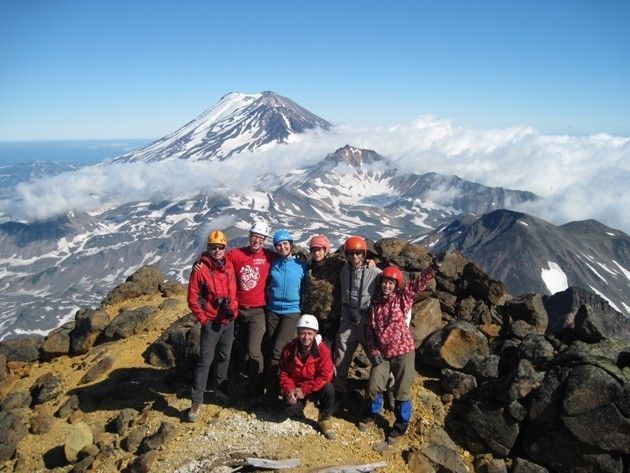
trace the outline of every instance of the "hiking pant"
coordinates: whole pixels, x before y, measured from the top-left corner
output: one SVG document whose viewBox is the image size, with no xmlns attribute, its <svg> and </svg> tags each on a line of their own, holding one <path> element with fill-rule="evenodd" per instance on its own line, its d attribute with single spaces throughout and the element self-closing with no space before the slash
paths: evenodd
<svg viewBox="0 0 630 473">
<path fill-rule="evenodd" d="M 319 409 L 319 419 L 327 419 L 331 417 L 333 412 L 335 400 L 335 391 L 332 383 L 326 383 L 320 390 L 310 394 L 303 399 L 297 400 L 296 404 L 292 405 L 286 403 L 285 410 L 286 417 L 295 417 L 303 415 L 303 413 L 307 400 L 313 401 Z"/>
<path fill-rule="evenodd" d="M 334 380 L 334 387 L 336 392 L 343 394 L 347 393 L 347 382 L 348 372 L 358 345 L 360 344 L 365 348 L 365 322 L 360 322 L 359 324 L 355 324 L 342 317 L 339 329 L 335 341 L 334 361 L 336 372 Z"/>
<path fill-rule="evenodd" d="M 277 396 L 279 393 L 278 368 L 280 356 L 283 348 L 292 340 L 296 337 L 296 329 L 297 321 L 300 315 L 299 313 L 283 315 L 279 315 L 271 311 L 266 311 L 266 331 L 263 343 L 264 349 L 266 353 L 266 372 L 265 381 L 268 394 Z"/>
<path fill-rule="evenodd" d="M 392 389 L 396 401 L 394 411 L 396 419 L 394 427 L 401 433 L 405 432 L 411 417 L 412 405 L 410 399 L 411 391 L 411 387 L 415 378 L 415 351 L 410 352 L 390 359 L 385 359 L 379 364 L 372 367 L 370 374 L 367 393 L 368 407 L 368 416 L 374 417 L 381 411 L 383 404 L 382 393 L 386 390 L 390 377 L 390 372 L 394 377 L 394 381 Z"/>
<path fill-rule="evenodd" d="M 234 320 L 227 324 L 222 324 L 218 322 L 209 322 L 201 326 L 200 345 L 200 351 L 198 360 L 195 369 L 191 395 L 193 404 L 202 404 L 210 369 L 216 353 L 217 358 L 216 363 L 214 384 L 217 389 L 225 391 L 227 387 L 228 373 L 231 349 L 234 338 Z"/>
<path fill-rule="evenodd" d="M 262 346 L 266 328 L 265 317 L 265 310 L 260 306 L 259 308 L 243 309 L 239 309 L 239 316 L 236 320 L 237 326 L 237 339 L 246 350 L 248 358 L 246 371 L 252 392 L 255 396 L 262 395 L 264 387 L 263 381 L 264 361 Z"/>
</svg>

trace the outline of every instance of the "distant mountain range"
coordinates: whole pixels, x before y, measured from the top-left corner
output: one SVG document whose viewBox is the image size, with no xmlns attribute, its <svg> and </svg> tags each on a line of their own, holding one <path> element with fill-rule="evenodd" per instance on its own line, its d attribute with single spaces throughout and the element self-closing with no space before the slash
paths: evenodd
<svg viewBox="0 0 630 473">
<path fill-rule="evenodd" d="M 524 214 L 497 210 L 538 199 L 533 193 L 485 186 L 453 176 L 430 173 L 420 175 L 401 172 L 391 161 L 375 152 L 347 145 L 323 157 L 317 164 L 301 169 L 293 169 L 282 175 L 260 175 L 252 189 L 243 191 L 232 189 L 175 201 L 130 203 L 93 215 L 76 211 L 51 221 L 32 223 L 8 222 L 0 225 L 0 286 L 4 290 L 0 303 L 0 337 L 37 330 L 46 332 L 71 316 L 78 307 L 98 303 L 117 281 L 146 264 L 157 264 L 167 275 L 186 281 L 191 262 L 203 247 L 207 222 L 223 217 L 235 223 L 226 230 L 233 245 L 242 243 L 253 218 L 265 218 L 273 228 L 289 227 L 300 244 L 316 233 L 326 233 L 337 246 L 350 234 L 360 234 L 370 238 L 396 237 L 420 241 L 436 253 L 452 242 L 494 277 L 506 280 L 512 292 L 544 292 L 563 286 L 562 272 L 569 283 L 601 293 L 628 316 L 628 288 L 630 260 L 627 248 L 628 236 L 616 230 L 591 228 L 578 223 L 557 227 Z M 257 95 L 227 94 L 219 103 L 182 128 L 148 146 L 103 163 L 147 162 L 158 167 L 163 160 L 223 160 L 242 150 L 255 151 L 299 140 L 303 131 L 325 133 L 332 125 L 291 101 L 268 91 Z"/>
</svg>

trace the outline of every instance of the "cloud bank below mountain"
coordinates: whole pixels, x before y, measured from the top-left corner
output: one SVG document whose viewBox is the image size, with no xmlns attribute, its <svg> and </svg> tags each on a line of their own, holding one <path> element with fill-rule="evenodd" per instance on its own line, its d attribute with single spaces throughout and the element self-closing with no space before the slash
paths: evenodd
<svg viewBox="0 0 630 473">
<path fill-rule="evenodd" d="M 584 136 L 544 135 L 529 127 L 516 127 L 500 129 L 470 129 L 456 126 L 452 121 L 422 116 L 409 123 L 388 127 L 362 128 L 340 125 L 328 133 L 312 132 L 301 135 L 298 142 L 287 145 L 279 145 L 265 151 L 241 153 L 221 162 L 191 162 L 178 160 L 147 164 L 137 163 L 85 168 L 72 172 L 20 184 L 17 189 L 19 200 L 2 202 L 2 211 L 15 219 L 40 220 L 74 209 L 96 212 L 126 202 L 189 197 L 201 192 L 247 191 L 258 176 L 269 173 L 283 175 L 292 170 L 317 163 L 336 149 L 347 144 L 360 148 L 372 149 L 392 160 L 402 171 L 419 173 L 432 172 L 457 175 L 462 178 L 487 185 L 531 191 L 543 198 L 539 201 L 518 209 L 559 224 L 574 220 L 594 218 L 609 226 L 630 232 L 630 192 L 627 184 L 630 180 L 630 138 L 599 134 Z"/>
</svg>

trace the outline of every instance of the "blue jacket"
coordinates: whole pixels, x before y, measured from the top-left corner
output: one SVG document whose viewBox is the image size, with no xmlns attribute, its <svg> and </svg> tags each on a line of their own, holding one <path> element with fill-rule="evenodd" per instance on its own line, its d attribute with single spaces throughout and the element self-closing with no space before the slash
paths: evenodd
<svg viewBox="0 0 630 473">
<path fill-rule="evenodd" d="M 306 263 L 298 260 L 292 256 L 285 258 L 278 257 L 272 262 L 269 277 L 267 295 L 267 309 L 279 315 L 283 315 L 300 313 L 301 305 L 301 298 L 307 279 L 308 267 Z"/>
</svg>

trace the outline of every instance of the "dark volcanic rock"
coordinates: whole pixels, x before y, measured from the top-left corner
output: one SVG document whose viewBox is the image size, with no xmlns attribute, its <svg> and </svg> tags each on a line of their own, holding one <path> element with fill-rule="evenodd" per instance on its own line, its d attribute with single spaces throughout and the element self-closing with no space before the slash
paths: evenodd
<svg viewBox="0 0 630 473">
<path fill-rule="evenodd" d="M 0 411 L 0 461 L 4 461 L 9 459 L 14 455 L 17 445 L 20 441 L 27 433 L 27 427 L 23 419 L 14 413 L 5 411 Z"/>
<path fill-rule="evenodd" d="M 536 328 L 539 333 L 545 333 L 549 320 L 548 315 L 542 301 L 542 296 L 539 294 L 529 294 L 517 297 L 504 303 L 501 309 L 504 316 L 508 316 L 514 320 L 522 320 L 526 322 L 530 325 Z"/>
<path fill-rule="evenodd" d="M 75 322 L 71 321 L 50 332 L 43 342 L 39 349 L 40 353 L 40 359 L 46 361 L 64 355 L 68 354 L 70 347 L 70 338 L 69 334 L 74 328 Z"/>
<path fill-rule="evenodd" d="M 80 405 L 79 397 L 75 394 L 72 394 L 60 407 L 56 413 L 59 418 L 67 418 L 74 411 L 78 410 Z"/>
<path fill-rule="evenodd" d="M 553 359 L 539 389 L 531 396 L 527 420 L 523 424 L 520 443 L 528 459 L 544 466 L 553 471 L 593 471 L 622 472 L 621 455 L 627 455 L 630 442 L 628 375 L 617 366 L 620 355 L 627 348 L 623 342 L 605 340 L 596 344 L 587 344 L 577 341 Z"/>
<path fill-rule="evenodd" d="M 473 263 L 469 263 L 464 268 L 463 276 L 466 280 L 468 293 L 476 299 L 491 305 L 500 305 L 505 301 L 511 297 L 508 293 L 507 286 L 501 281 L 492 280 L 479 266 Z"/>
<path fill-rule="evenodd" d="M 549 316 L 549 325 L 547 331 L 548 333 L 559 334 L 566 328 L 573 328 L 576 314 L 582 305 L 588 305 L 591 309 L 593 318 L 597 320 L 604 321 L 607 327 L 615 328 L 614 335 L 608 331 L 605 335 L 622 340 L 630 341 L 630 327 L 627 317 L 613 309 L 604 299 L 590 291 L 576 287 L 570 287 L 564 291 L 559 292 L 551 296 L 543 296 L 543 302 Z"/>
<path fill-rule="evenodd" d="M 439 301 L 434 298 L 427 298 L 413 306 L 410 324 L 416 348 L 420 346 L 427 337 L 438 330 L 443 326 L 442 318 L 442 314 Z"/>
<path fill-rule="evenodd" d="M 33 399 L 32 401 L 33 405 L 40 404 L 53 399 L 60 395 L 63 389 L 61 377 L 55 373 L 49 372 L 39 377 L 31 387 L 30 392 Z"/>
<path fill-rule="evenodd" d="M 22 391 L 18 391 L 16 392 L 12 392 L 7 395 L 0 405 L 0 409 L 4 411 L 10 411 L 30 406 L 32 402 L 32 398 L 29 392 Z"/>
<path fill-rule="evenodd" d="M 449 369 L 442 369 L 440 375 L 440 381 L 442 389 L 446 392 L 453 394 L 454 399 L 458 399 L 468 392 L 477 387 L 476 380 L 474 376 Z"/>
<path fill-rule="evenodd" d="M 44 339 L 44 337 L 37 335 L 29 335 L 31 336 L 22 337 L 14 339 L 1 341 L 0 344 L 0 353 L 4 354 L 6 358 L 6 361 L 16 361 L 29 362 L 39 360 L 39 349 Z"/>
<path fill-rule="evenodd" d="M 150 295 L 159 292 L 159 287 L 165 280 L 164 276 L 157 266 L 143 266 L 133 274 L 127 278 L 126 282 L 113 289 L 106 297 L 103 301 L 104 304 L 109 305 L 144 295 Z"/>
<path fill-rule="evenodd" d="M 427 471 L 420 468 L 426 458 L 435 471 L 447 473 L 465 473 L 468 471 L 456 445 L 450 438 L 446 432 L 438 426 L 434 426 L 432 430 L 428 433 L 426 442 L 422 449 L 413 448 L 407 455 L 407 462 L 411 471 Z"/>
<path fill-rule="evenodd" d="M 519 424 L 510 414 L 508 408 L 491 404 L 481 400 L 465 397 L 453 404 L 447 419 L 447 424 L 453 434 L 457 436 L 472 453 L 480 453 L 491 452 L 494 456 L 504 457 L 509 454 L 519 434 Z"/>
<path fill-rule="evenodd" d="M 130 336 L 141 332 L 147 329 L 155 316 L 161 311 L 153 306 L 145 306 L 134 310 L 122 312 L 115 317 L 101 334 L 101 341 L 109 341 L 126 338 Z"/>
<path fill-rule="evenodd" d="M 101 377 L 111 369 L 114 363 L 114 359 L 111 355 L 107 355 L 96 363 L 81 379 L 78 384 L 82 384 L 89 383 Z"/>
<path fill-rule="evenodd" d="M 175 322 L 168 328 L 164 332 L 157 341 L 152 344 L 143 355 L 145 359 L 151 365 L 165 368 L 178 367 L 178 374 L 185 378 L 190 375 L 196 363 L 199 352 L 200 326 L 192 314 L 188 314 Z"/>
<path fill-rule="evenodd" d="M 487 356 L 489 352 L 487 340 L 485 336 L 471 324 L 463 321 L 452 321 L 445 327 L 428 337 L 423 345 L 420 349 L 421 360 L 430 365 L 439 368 L 450 367 L 448 368 L 462 369 L 473 356 Z"/>
<path fill-rule="evenodd" d="M 132 408 L 125 408 L 114 418 L 110 424 L 110 430 L 120 435 L 124 435 L 129 429 L 134 419 L 138 416 L 139 412 Z"/>
<path fill-rule="evenodd" d="M 474 376 L 477 380 L 478 384 L 484 381 L 498 377 L 499 373 L 499 361 L 500 357 L 497 355 L 489 355 L 487 356 L 472 356 L 463 369 L 463 371 Z"/>
<path fill-rule="evenodd" d="M 601 341 L 608 338 L 630 341 L 630 334 L 626 333 L 630 328 L 630 321 L 627 319 L 621 322 L 611 317 L 609 313 L 595 310 L 589 305 L 581 305 L 575 316 L 574 323 L 574 333 L 577 338 L 585 342 L 594 343 Z"/>
<path fill-rule="evenodd" d="M 82 309 L 77 312 L 75 316 L 75 327 L 70 333 L 70 354 L 74 355 L 78 355 L 87 353 L 93 345 L 98 335 L 109 323 L 109 318 L 106 311 L 102 308 L 94 310 L 92 309 Z"/>
<path fill-rule="evenodd" d="M 155 450 L 176 437 L 177 432 L 177 428 L 174 424 L 167 422 L 162 422 L 158 430 L 153 434 L 144 438 L 141 444 L 140 448 L 142 452 L 147 452 L 151 450 Z"/>
<path fill-rule="evenodd" d="M 512 469 L 510 473 L 548 473 L 547 469 L 541 466 L 526 460 L 522 458 L 516 458 L 513 463 Z"/>
</svg>

